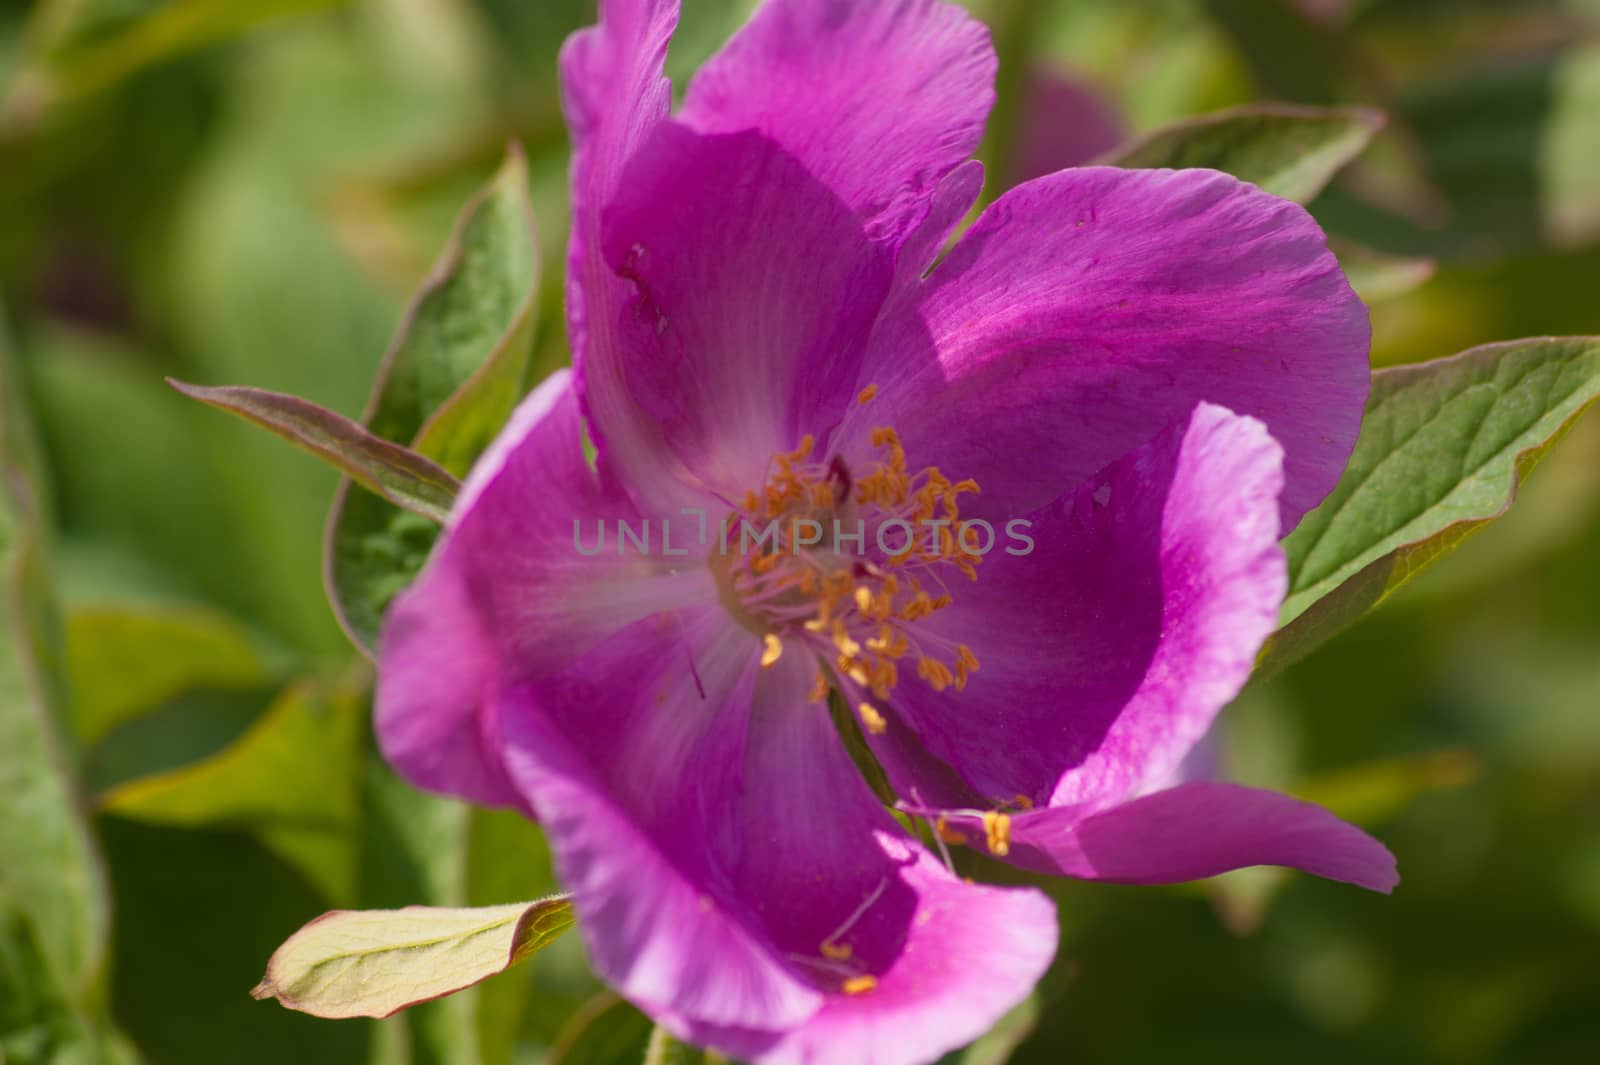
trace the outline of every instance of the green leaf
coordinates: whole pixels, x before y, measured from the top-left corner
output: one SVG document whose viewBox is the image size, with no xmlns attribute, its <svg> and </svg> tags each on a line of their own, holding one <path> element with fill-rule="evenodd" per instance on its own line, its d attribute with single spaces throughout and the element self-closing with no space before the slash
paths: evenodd
<svg viewBox="0 0 1600 1065">
<path fill-rule="evenodd" d="M 408 907 L 400 910 L 334 911 L 312 921 L 283 944 L 270 960 L 266 975 L 251 994 L 258 999 L 275 998 L 290 1009 L 326 1018 L 387 1017 L 401 1010 L 467 988 L 530 957 L 573 924 L 570 905 L 563 896 L 526 903 L 467 909 Z"/>
<path fill-rule="evenodd" d="M 356 872 L 350 838 L 359 820 L 359 759 L 364 707 L 354 691 L 304 681 L 287 688 L 242 736 L 217 754 L 171 771 L 137 779 L 110 789 L 97 798 L 102 811 L 149 823 L 188 827 L 232 827 L 255 831 L 263 843 L 299 868 L 330 897 L 340 899 L 354 896 Z"/>
<path fill-rule="evenodd" d="M 460 477 L 505 424 L 524 390 L 534 342 L 539 265 L 525 163 L 515 147 L 496 176 L 463 213 L 432 275 L 414 298 L 381 369 L 365 421 L 374 435 L 410 447 Z M 353 495 L 343 485 L 330 515 L 324 573 L 331 601 L 351 638 L 364 650 L 373 647 L 383 611 L 392 597 L 411 580 L 427 553 L 436 530 L 418 525 L 377 499 Z"/>
<path fill-rule="evenodd" d="M 244 689 L 193 690 L 181 694 L 156 707 L 146 709 L 119 724 L 84 753 L 84 789 L 91 794 L 107 794 L 132 781 L 162 776 L 218 756 L 246 735 L 271 709 L 277 692 L 271 685 Z"/>
<path fill-rule="evenodd" d="M 0 810 L 0 895 L 27 914 L 38 930 L 41 947 L 62 987 L 82 990 L 99 966 L 107 918 L 97 862 L 85 827 L 78 818 L 73 799 L 72 758 L 62 733 L 62 633 L 47 574 L 40 499 L 32 440 L 4 352 L 0 349 L 0 562 L 5 597 L 0 610 Z"/>
<path fill-rule="evenodd" d="M 59 652 L 59 633 L 42 574 L 31 503 L 14 485 L 18 469 L 7 461 L 0 510 L 0 565 L 4 565 L 5 603 L 0 615 L 0 810 L 0 896 L 19 907 L 35 926 L 53 974 L 63 988 L 82 990 L 90 984 L 100 964 L 107 919 L 99 870 L 88 835 L 75 810 L 70 753 L 59 730 L 54 695 L 59 680 L 47 674 Z"/>
<path fill-rule="evenodd" d="M 146 13 L 129 14 L 126 4 L 92 0 L 43 0 L 34 13 L 29 53 L 0 114 L 0 125 L 28 127 L 61 102 L 104 90 L 145 68 L 224 40 L 266 20 L 334 7 L 348 0 L 169 0 Z"/>
<path fill-rule="evenodd" d="M 267 683 L 270 671 L 263 652 L 249 634 L 226 614 L 200 607 L 95 605 L 70 610 L 67 619 L 67 664 L 71 690 L 72 719 L 80 742 L 91 746 L 118 725 L 191 690 L 250 690 Z"/>
<path fill-rule="evenodd" d="M 1519 481 L 1600 394 L 1600 338 L 1540 338 L 1483 346 L 1444 360 L 1377 371 L 1359 440 L 1347 470 L 1332 494 L 1285 541 L 1291 585 L 1281 616 L 1283 627 L 1264 647 L 1257 669 L 1265 674 L 1300 657 L 1392 594 L 1397 588 L 1511 507 Z"/>
<path fill-rule="evenodd" d="M 1172 123 L 1112 152 L 1102 161 L 1111 165 L 1138 168 L 1210 168 L 1224 171 L 1280 197 L 1304 203 L 1316 198 L 1337 172 L 1360 155 L 1385 123 L 1381 112 L 1357 108 L 1319 108 L 1284 105 L 1252 105 Z"/>
<path fill-rule="evenodd" d="M 356 422 L 303 398 L 253 388 L 232 386 L 210 387 L 191 385 L 168 378 L 170 384 L 179 392 L 264 428 L 338 468 L 355 481 L 391 503 L 442 525 L 459 488 L 457 480 L 429 459 L 371 433 Z"/>
<path fill-rule="evenodd" d="M 20 1060 L 48 1060 L 77 1051 L 85 1055 L 100 1042 L 98 1012 L 109 925 L 105 886 L 98 853 L 76 803 L 75 758 L 63 729 L 62 635 L 47 574 L 43 516 L 47 504 L 40 494 L 35 448 L 5 348 L 0 344 L 0 581 L 0 781 L 0 940 L 0 1054 Z"/>
<path fill-rule="evenodd" d="M 1431 258 L 1392 255 L 1346 241 L 1329 242 L 1341 267 L 1353 288 L 1363 301 L 1369 304 L 1395 298 L 1413 291 L 1433 278 L 1437 269 L 1437 262 Z"/>
<path fill-rule="evenodd" d="M 522 394 L 528 354 L 533 339 L 539 261 L 526 160 L 514 143 L 499 171 L 463 211 L 443 253 L 407 309 L 396 338 L 381 367 L 365 421 L 372 433 L 391 441 L 408 442 L 458 476 L 465 474 L 480 451 L 495 437 Z"/>
</svg>

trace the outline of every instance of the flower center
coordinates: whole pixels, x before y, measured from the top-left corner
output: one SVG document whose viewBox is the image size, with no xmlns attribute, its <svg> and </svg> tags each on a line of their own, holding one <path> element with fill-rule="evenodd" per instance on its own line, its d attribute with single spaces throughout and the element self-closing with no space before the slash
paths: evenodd
<svg viewBox="0 0 1600 1065">
<path fill-rule="evenodd" d="M 723 526 L 721 582 L 730 610 L 764 639 L 763 666 L 775 664 L 789 641 L 810 647 L 825 664 L 812 688 L 812 701 L 824 699 L 831 684 L 841 688 L 870 732 L 881 733 L 887 726 L 878 705 L 898 682 L 901 660 L 914 659 L 918 675 L 937 691 L 963 688 L 980 663 L 969 648 L 918 628 L 917 623 L 951 605 L 950 582 L 957 574 L 976 581 L 982 554 L 960 517 L 960 497 L 980 491 L 974 480 L 953 481 L 933 466 L 909 474 L 905 452 L 895 430 L 883 426 L 870 435 L 877 453 L 864 475 L 855 476 L 840 456 L 814 458 L 815 440 L 807 435 L 793 451 L 775 455 L 763 487 L 751 490 Z M 864 405 L 876 392 L 869 386 L 857 400 Z"/>
</svg>

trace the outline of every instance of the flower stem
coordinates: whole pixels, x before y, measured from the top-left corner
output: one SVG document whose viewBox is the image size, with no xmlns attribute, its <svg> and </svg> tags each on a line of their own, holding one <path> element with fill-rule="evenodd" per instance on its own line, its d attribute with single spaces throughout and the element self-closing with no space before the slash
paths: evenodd
<svg viewBox="0 0 1600 1065">
<path fill-rule="evenodd" d="M 727 1059 L 713 1051 L 703 1050 L 679 1041 L 663 1028 L 658 1026 L 653 1029 L 646 1051 L 644 1065 L 726 1065 Z"/>
</svg>

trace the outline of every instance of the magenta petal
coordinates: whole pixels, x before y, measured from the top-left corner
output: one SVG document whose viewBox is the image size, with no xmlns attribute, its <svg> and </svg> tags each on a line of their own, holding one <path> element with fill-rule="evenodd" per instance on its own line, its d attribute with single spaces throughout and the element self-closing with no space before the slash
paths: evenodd
<svg viewBox="0 0 1600 1065">
<path fill-rule="evenodd" d="M 639 623 L 606 642 L 559 676 L 506 691 L 498 719 L 511 777 L 546 826 L 561 877 L 571 891 L 596 971 L 648 1012 L 674 1029 L 738 1054 L 768 1060 L 833 1060 L 806 1047 L 836 1045 L 841 1056 L 909 1065 L 979 1032 L 1027 994 L 1052 955 L 1055 926 L 1049 903 L 1036 893 L 966 887 L 935 866 L 877 804 L 834 733 L 826 708 L 804 703 L 815 664 L 789 653 L 767 670 L 757 666 L 758 640 L 713 609 Z M 877 979 L 867 993 L 847 993 L 853 977 Z M 887 1049 L 859 1058 L 847 1048 L 874 1043 Z M 993 955 L 975 958 L 970 942 Z M 929 1030 L 908 1038 L 912 1024 Z"/>
<path fill-rule="evenodd" d="M 564 110 L 576 145 L 575 181 L 603 201 L 612 191 L 629 156 L 656 123 L 667 116 L 671 105 L 671 86 L 664 73 L 665 57 L 679 18 L 679 0 L 600 0 L 598 24 L 572 35 L 564 45 L 560 59 Z M 596 211 L 601 204 L 591 203 L 586 206 Z"/>
<path fill-rule="evenodd" d="M 1285 532 L 1334 486 L 1354 445 L 1367 389 L 1368 316 L 1326 247 L 1322 231 L 1303 209 L 1215 171 L 1066 170 L 1021 186 L 995 201 L 927 280 L 915 309 L 886 319 L 869 350 L 863 379 L 884 386 L 873 424 L 894 424 L 915 462 L 936 464 L 953 477 L 973 477 L 983 486 L 982 511 L 1016 516 L 1042 505 L 1206 401 L 1261 419 L 1284 448 L 1286 484 L 1280 510 Z"/>
<path fill-rule="evenodd" d="M 519 798 L 506 778 L 482 709 L 482 688 L 496 676 L 498 656 L 491 636 L 483 629 L 462 581 L 447 578 L 436 583 L 419 583 L 390 608 L 381 640 L 375 711 L 378 742 L 387 760 L 413 785 L 490 806 L 518 806 Z M 433 618 L 447 621 L 436 627 Z"/>
<path fill-rule="evenodd" d="M 897 294 L 905 294 L 914 300 L 921 279 L 938 258 L 951 234 L 977 201 L 983 187 L 985 172 L 982 162 L 969 160 L 948 173 L 934 190 L 928 202 L 927 212 L 909 235 L 901 249 L 894 288 Z"/>
<path fill-rule="evenodd" d="M 594 967 L 607 982 L 649 1011 L 679 1013 L 730 1026 L 797 1025 L 821 1006 L 821 994 L 793 973 L 748 913 L 748 905 L 724 889 L 713 894 L 713 870 L 728 847 L 737 847 L 737 821 L 713 826 L 707 819 L 731 813 L 743 780 L 740 754 L 756 677 L 751 639 L 712 614 L 701 614 L 674 624 L 644 622 L 617 635 L 557 678 L 504 694 L 500 722 L 509 772 L 545 826 L 560 877 L 572 894 Z"/>
<path fill-rule="evenodd" d="M 1277 541 L 1277 502 L 1281 481 L 1281 451 L 1260 422 L 1203 404 L 1189 417 L 1031 518 L 1032 552 L 1014 556 L 998 546 L 983 559 L 976 583 L 954 586 L 954 605 L 920 624 L 951 642 L 969 644 L 982 664 L 964 691 L 936 692 L 910 676 L 893 691 L 890 733 L 880 746 L 903 796 L 918 806 L 1004 805 L 1020 794 L 1036 806 L 1104 807 L 1168 778 L 1249 676 L 1257 650 L 1272 630 L 1285 589 L 1285 566 Z M 914 756 L 916 742 L 894 733 L 902 725 L 967 783 L 967 796 Z"/>
<path fill-rule="evenodd" d="M 916 847 L 914 862 L 899 873 L 903 884 L 917 895 L 915 923 L 894 966 L 880 976 L 877 988 L 870 995 L 833 997 L 810 1022 L 757 1059 L 763 1065 L 810 1065 L 815 1063 L 849 1061 L 869 1065 L 920 1065 L 979 1038 L 1032 991 L 1049 966 L 1057 947 L 1058 929 L 1053 904 L 1038 890 L 972 885 L 957 878 L 929 854 Z M 884 840 L 891 857 L 912 854 L 910 845 Z"/>
<path fill-rule="evenodd" d="M 861 350 L 888 290 L 893 268 L 888 254 L 867 239 L 851 210 L 776 143 L 755 132 L 708 136 L 668 121 L 635 158 L 604 221 L 604 247 L 613 268 L 638 286 L 623 326 L 623 374 L 637 403 L 661 422 L 661 431 L 689 469 L 715 490 L 738 495 L 760 483 L 773 453 L 792 450 L 804 432 L 825 430 L 838 417 L 853 394 Z"/>
<path fill-rule="evenodd" d="M 1194 782 L 1150 794 L 1080 820 L 1064 809 L 1038 811 L 1013 817 L 1011 860 L 1026 867 L 1078 877 L 1136 883 L 1166 883 L 1198 879 L 1254 864 L 1287 866 L 1388 894 L 1398 882 L 1395 858 L 1379 841 L 1320 807 L 1280 793 L 1228 783 Z"/>
<path fill-rule="evenodd" d="M 665 1021 L 684 1038 L 717 1046 L 755 1065 L 817 1065 L 847 1061 L 855 1065 L 923 1065 L 980 1037 L 1031 991 L 1050 964 L 1058 939 L 1056 916 L 1048 898 L 1035 890 L 995 888 L 963 882 L 922 849 L 885 834 L 880 837 L 885 853 L 902 865 L 897 875 L 904 888 L 915 894 L 916 918 L 893 966 L 879 975 L 877 985 L 868 995 L 833 995 L 807 1023 L 788 1033 L 730 1031 L 670 1018 Z"/>
<path fill-rule="evenodd" d="M 679 0 L 601 0 L 598 24 L 570 36 L 561 53 L 563 104 L 574 145 L 571 170 L 572 216 L 566 287 L 568 329 L 583 407 L 596 448 L 608 457 L 630 491 L 665 510 L 680 505 L 674 488 L 684 474 L 661 443 L 654 421 L 637 410 L 623 380 L 619 332 L 623 311 L 633 287 L 612 272 L 601 250 L 601 215 L 615 194 L 629 160 L 671 110 L 671 87 L 663 72 L 666 53 L 678 20 Z"/>
<path fill-rule="evenodd" d="M 626 496 L 608 485 L 583 462 L 578 408 L 567 371 L 558 371 L 524 400 L 506 428 L 470 473 L 425 572 L 388 608 L 380 646 L 376 711 L 378 736 L 386 756 L 413 784 L 483 803 L 512 806 L 520 801 L 505 779 L 492 743 L 492 694 L 508 670 L 529 673 L 547 669 L 635 619 L 669 605 L 714 600 L 715 592 L 702 566 L 677 574 L 659 567 L 661 560 L 609 551 L 590 557 L 576 549 L 574 524 L 582 520 L 585 548 L 593 547 L 596 521 L 639 520 Z"/>
<path fill-rule="evenodd" d="M 943 176 L 974 153 L 993 102 L 996 61 L 987 30 L 956 5 L 932 0 L 768 0 L 748 23 L 692 80 L 682 111 L 683 120 L 708 133 L 756 129 L 780 143 L 853 209 L 875 237 L 895 248 L 926 212 L 926 200 Z"/>
</svg>

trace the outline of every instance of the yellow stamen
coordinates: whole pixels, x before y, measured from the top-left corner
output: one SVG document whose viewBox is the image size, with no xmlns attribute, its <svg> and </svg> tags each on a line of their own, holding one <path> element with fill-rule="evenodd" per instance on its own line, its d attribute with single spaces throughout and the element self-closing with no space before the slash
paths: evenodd
<svg viewBox="0 0 1600 1065">
<path fill-rule="evenodd" d="M 766 482 L 743 496 L 744 505 L 727 519 L 724 543 L 743 544 L 746 552 L 719 574 L 729 606 L 761 640 L 760 665 L 770 668 L 782 658 L 785 640 L 798 640 L 835 672 L 816 676 L 811 691 L 812 702 L 826 701 L 834 676 L 847 689 L 867 733 L 880 734 L 888 725 L 882 710 L 899 681 L 901 660 L 915 661 L 918 674 L 934 691 L 963 690 L 978 667 L 977 657 L 966 646 L 918 636 L 913 624 L 950 605 L 950 570 L 974 579 L 982 559 L 960 527 L 960 499 L 979 490 L 975 480 L 954 481 L 935 468 L 909 469 L 904 445 L 894 428 L 879 425 L 869 432 L 877 456 L 862 469 L 852 469 L 841 456 L 817 453 L 818 440 L 808 435 L 770 460 Z M 855 557 L 817 531 L 833 529 L 835 538 L 857 525 Z M 878 385 L 867 385 L 857 395 L 858 404 L 868 403 L 879 393 Z M 757 547 L 750 551 L 745 529 L 754 529 Z"/>
<path fill-rule="evenodd" d="M 856 402 L 860 405 L 864 405 L 870 402 L 878 393 L 878 386 L 875 384 L 870 384 L 861 390 L 857 397 Z"/>
<path fill-rule="evenodd" d="M 964 690 L 968 682 L 971 673 L 976 672 L 979 666 L 978 660 L 968 647 L 963 644 L 957 647 L 957 661 L 955 671 L 955 686 L 958 691 Z"/>
<path fill-rule="evenodd" d="M 878 710 L 869 703 L 863 702 L 857 707 L 862 721 L 869 734 L 882 735 L 887 731 L 887 721 Z"/>
<path fill-rule="evenodd" d="M 824 957 L 834 961 L 846 961 L 851 957 L 853 952 L 850 945 L 825 941 L 820 946 L 820 952 Z"/>
<path fill-rule="evenodd" d="M 984 813 L 982 820 L 989 852 L 998 857 L 1004 857 L 1009 854 L 1011 818 L 1008 814 L 992 810 Z"/>
<path fill-rule="evenodd" d="M 862 649 L 860 644 L 850 636 L 843 620 L 836 620 L 833 627 L 832 639 L 841 656 L 852 658 L 859 654 Z"/>
<path fill-rule="evenodd" d="M 965 844 L 966 836 L 958 830 L 951 828 L 946 817 L 942 815 L 936 820 L 934 827 L 936 835 L 947 844 Z"/>
<path fill-rule="evenodd" d="M 847 979 L 842 986 L 843 992 L 848 995 L 860 995 L 873 991 L 877 986 L 877 978 L 869 973 Z"/>
<path fill-rule="evenodd" d="M 938 660 L 930 657 L 924 657 L 918 660 L 918 675 L 928 682 L 935 692 L 941 692 L 955 683 L 954 676 L 946 665 Z"/>
<path fill-rule="evenodd" d="M 780 638 L 775 634 L 769 633 L 764 636 L 764 648 L 760 658 L 760 664 L 762 668 L 769 668 L 779 660 L 783 651 L 783 646 Z"/>
</svg>

